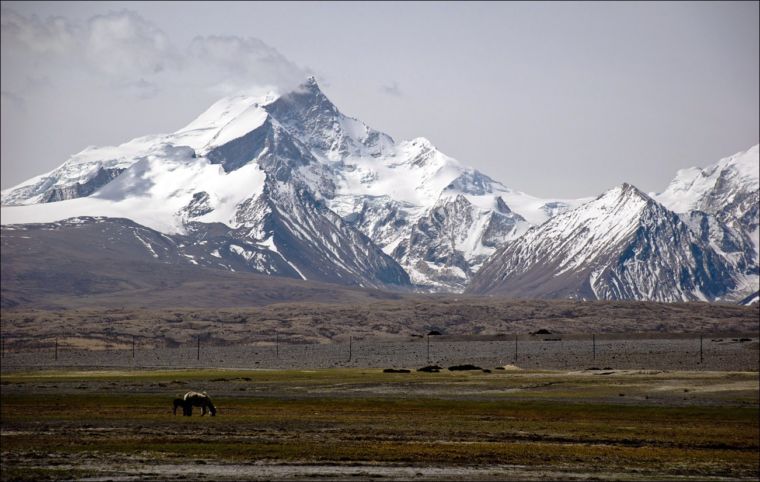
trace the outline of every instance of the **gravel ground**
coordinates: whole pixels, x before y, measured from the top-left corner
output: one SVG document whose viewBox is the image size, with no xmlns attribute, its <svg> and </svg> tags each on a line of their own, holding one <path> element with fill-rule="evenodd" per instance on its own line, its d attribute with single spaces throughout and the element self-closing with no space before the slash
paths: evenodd
<svg viewBox="0 0 760 482">
<path fill-rule="evenodd" d="M 14 370 L 30 368 L 106 367 L 121 368 L 192 368 L 197 367 L 287 369 L 311 369 L 341 367 L 409 368 L 413 369 L 434 363 L 445 368 L 453 365 L 470 364 L 485 368 L 513 365 L 527 369 L 584 369 L 588 368 L 735 371 L 756 371 L 760 361 L 758 335 L 704 336 L 702 340 L 697 335 L 632 335 L 627 338 L 608 336 L 595 338 L 549 335 L 520 337 L 516 344 L 514 338 L 476 340 L 447 337 L 430 337 L 429 345 L 427 339 L 396 341 L 356 340 L 349 343 L 318 344 L 314 345 L 284 343 L 263 345 L 211 346 L 168 348 L 135 349 L 134 356 L 131 350 L 85 350 L 58 346 L 57 354 L 53 345 L 22 352 L 4 352 L 2 360 L 2 370 Z"/>
<path fill-rule="evenodd" d="M 557 480 L 579 481 L 596 480 L 622 480 L 620 473 L 563 471 L 549 467 L 496 465 L 481 467 L 471 467 L 397 466 L 377 464 L 314 465 L 300 464 L 208 464 L 164 465 L 152 464 L 133 469 L 126 468 L 124 476 L 91 477 L 80 480 L 92 482 L 150 480 L 185 480 L 189 478 L 212 480 L 283 481 L 334 480 L 349 481 L 389 480 L 442 481 L 534 481 Z M 702 476 L 697 480 L 708 481 L 723 481 L 725 477 L 708 477 Z M 645 474 L 637 474 L 635 480 L 659 480 Z M 687 476 L 678 478 L 684 480 L 696 480 Z"/>
</svg>

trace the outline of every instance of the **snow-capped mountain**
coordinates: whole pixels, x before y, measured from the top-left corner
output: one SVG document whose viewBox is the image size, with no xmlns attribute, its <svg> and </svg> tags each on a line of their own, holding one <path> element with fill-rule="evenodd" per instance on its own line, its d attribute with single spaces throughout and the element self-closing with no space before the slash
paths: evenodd
<svg viewBox="0 0 760 482">
<path fill-rule="evenodd" d="M 74 229 L 91 222 L 105 227 L 104 218 L 128 219 L 140 228 L 118 229 L 123 233 L 153 230 L 173 243 L 165 261 L 357 286 L 480 293 L 504 293 L 510 296 L 571 297 L 590 299 L 699 300 L 739 299 L 758 289 L 758 146 L 705 168 L 682 170 L 664 193 L 649 197 L 628 184 L 611 190 L 596 199 L 541 199 L 515 191 L 446 155 L 423 137 L 400 142 L 339 111 L 311 77 L 297 91 L 261 96 L 236 95 L 219 100 L 187 126 L 173 133 L 140 137 L 118 146 L 86 148 L 52 171 L 2 192 L 2 224 L 51 223 L 51 229 Z M 152 243 L 131 243 L 152 256 Z M 74 224 L 59 221 L 77 216 Z"/>
<path fill-rule="evenodd" d="M 315 276 L 318 280 L 371 286 L 409 284 L 409 280 L 426 290 L 462 290 L 471 275 L 497 246 L 520 235 L 531 225 L 573 206 L 581 201 L 542 200 L 510 189 L 444 155 L 424 138 L 399 142 L 340 112 L 310 78 L 300 89 L 281 95 L 271 93 L 263 97 L 237 96 L 221 99 L 187 126 L 172 134 L 141 137 L 116 147 L 88 148 L 47 174 L 31 179 L 2 193 L 3 223 L 50 222 L 73 216 L 124 217 L 167 234 L 186 234 L 189 223 L 222 223 L 236 234 L 245 231 L 249 242 L 283 255 L 302 277 Z M 259 272 L 273 271 L 271 264 L 250 267 Z"/>
<path fill-rule="evenodd" d="M 733 293 L 742 281 L 740 272 L 748 269 L 753 260 L 739 257 L 732 262 L 722 253 L 713 248 L 711 240 L 705 239 L 678 215 L 629 184 L 623 184 L 604 193 L 597 198 L 573 210 L 557 215 L 545 223 L 530 230 L 518 240 L 507 244 L 489 259 L 473 279 L 467 291 L 482 294 L 506 294 L 517 297 L 596 299 L 628 299 L 666 301 L 717 300 Z M 727 227 L 721 239 L 713 240 L 727 251 L 734 251 L 742 241 Z M 721 228 L 713 227 L 709 232 L 716 233 Z M 712 222 L 703 218 L 700 222 Z"/>
<path fill-rule="evenodd" d="M 759 146 L 755 145 L 746 151 L 735 154 L 705 168 L 692 168 L 679 171 L 674 179 L 663 192 L 654 196 L 661 204 L 678 213 L 688 213 L 692 211 L 700 211 L 714 216 L 717 220 L 746 235 L 754 243 L 756 258 L 760 245 L 760 190 L 760 165 L 758 151 Z"/>
</svg>

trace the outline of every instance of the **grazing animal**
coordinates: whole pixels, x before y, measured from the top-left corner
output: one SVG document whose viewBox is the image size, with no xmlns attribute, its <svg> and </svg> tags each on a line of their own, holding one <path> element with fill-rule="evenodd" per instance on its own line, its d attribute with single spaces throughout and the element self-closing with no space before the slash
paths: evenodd
<svg viewBox="0 0 760 482">
<path fill-rule="evenodd" d="M 196 392 L 192 391 L 186 393 L 183 398 L 176 398 L 173 402 L 173 412 L 175 416 L 178 407 L 182 407 L 183 411 L 183 416 L 192 416 L 193 407 L 200 407 L 202 410 L 201 416 L 205 415 L 208 409 L 211 416 L 215 416 L 217 411 L 216 408 L 208 395 L 204 392 Z"/>
<path fill-rule="evenodd" d="M 176 416 L 177 409 L 180 407 L 182 408 L 183 416 L 190 416 L 192 413 L 192 407 L 186 404 L 183 398 L 175 398 L 173 401 L 173 414 Z"/>
</svg>

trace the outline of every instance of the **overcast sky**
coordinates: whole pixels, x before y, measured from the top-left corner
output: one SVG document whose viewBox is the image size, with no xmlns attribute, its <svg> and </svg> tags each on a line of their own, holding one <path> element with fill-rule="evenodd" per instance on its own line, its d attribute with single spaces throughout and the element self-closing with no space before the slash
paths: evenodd
<svg viewBox="0 0 760 482">
<path fill-rule="evenodd" d="M 452 3 L 342 3 L 201 3 L 195 2 L 141 3 L 2 2 L 2 188 L 7 188 L 27 178 L 51 170 L 88 145 L 118 144 L 140 135 L 178 130 L 222 95 L 263 85 L 293 86 L 312 72 L 339 109 L 398 139 L 426 136 L 442 151 L 516 189 L 544 197 L 577 197 L 597 194 L 626 180 L 645 191 L 661 191 L 679 168 L 707 164 L 759 143 L 758 2 L 677 3 Z"/>
</svg>

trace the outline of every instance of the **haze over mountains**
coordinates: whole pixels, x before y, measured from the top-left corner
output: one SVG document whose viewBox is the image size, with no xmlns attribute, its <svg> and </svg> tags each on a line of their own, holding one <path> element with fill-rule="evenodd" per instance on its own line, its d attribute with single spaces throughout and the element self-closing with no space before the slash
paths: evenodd
<svg viewBox="0 0 760 482">
<path fill-rule="evenodd" d="M 104 256 L 114 242 L 146 265 L 167 265 L 252 273 L 361 287 L 402 290 L 463 292 L 514 297 L 676 301 L 738 301 L 758 291 L 758 145 L 708 167 L 682 170 L 663 193 L 648 195 L 625 183 L 598 196 L 575 200 L 538 198 L 513 190 L 441 153 L 425 138 L 397 141 L 340 112 L 310 78 L 300 89 L 283 95 L 235 96 L 221 99 L 187 126 L 172 134 L 145 136 L 115 147 L 88 147 L 56 169 L 2 192 L 3 254 L 3 297 L 17 286 L 31 282 L 46 269 L 20 254 L 33 245 L 44 252 L 45 243 L 67 243 L 70 260 Z M 100 273 L 99 277 L 112 279 L 118 287 L 118 273 Z M 60 261 L 48 263 L 67 273 Z"/>
</svg>

